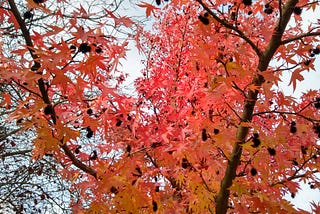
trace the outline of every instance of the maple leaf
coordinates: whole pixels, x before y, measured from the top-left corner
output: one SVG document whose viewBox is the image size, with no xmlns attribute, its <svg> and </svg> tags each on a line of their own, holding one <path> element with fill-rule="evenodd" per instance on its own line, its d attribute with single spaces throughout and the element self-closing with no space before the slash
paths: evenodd
<svg viewBox="0 0 320 214">
<path fill-rule="evenodd" d="M 38 4 L 34 2 L 36 1 L 32 0 L 27 0 L 27 5 L 28 9 L 39 9 L 46 13 L 48 13 L 48 14 L 52 12 L 43 5 L 44 4 Z"/>
<path fill-rule="evenodd" d="M 115 26 L 117 26 L 121 24 L 125 25 L 124 26 L 129 28 L 130 27 L 133 25 L 133 21 L 128 17 L 124 16 L 119 17 L 115 16 L 112 12 L 106 9 L 106 11 L 114 21 L 115 22 Z"/>
<path fill-rule="evenodd" d="M 3 99 L 1 102 L 2 107 L 3 106 L 6 106 L 7 109 L 9 109 L 12 103 L 11 96 L 10 94 L 6 93 L 2 93 L 1 95 Z"/>
<path fill-rule="evenodd" d="M 297 81 L 303 81 L 304 79 L 304 78 L 301 74 L 301 72 L 304 70 L 300 69 L 296 69 L 296 71 L 295 69 L 291 75 L 291 78 L 289 84 L 290 86 L 292 83 L 293 87 L 293 91 L 295 91 L 296 87 Z"/>
<path fill-rule="evenodd" d="M 160 9 L 148 3 L 144 2 L 140 3 L 142 4 L 137 4 L 139 7 L 146 8 L 146 17 L 149 17 L 151 14 L 152 13 L 154 14 L 155 12 L 153 11 Z"/>
<path fill-rule="evenodd" d="M 13 23 L 15 30 L 18 30 L 19 28 L 19 24 L 16 19 L 14 15 L 13 16 L 12 12 L 7 13 L 9 14 L 9 18 L 8 21 L 12 23 Z"/>
<path fill-rule="evenodd" d="M 85 1 L 78 5 L 68 0 L 60 0 L 49 5 L 42 0 L 28 0 L 17 7 L 12 7 L 13 1 L 0 6 L 0 19 L 5 25 L 0 30 L 1 48 L 0 59 L 2 102 L 11 111 L 6 122 L 16 122 L 21 128 L 21 132 L 28 130 L 34 132 L 33 159 L 39 159 L 49 154 L 63 166 L 60 175 L 72 183 L 72 190 L 78 192 L 77 205 L 71 205 L 74 213 L 88 212 L 107 213 L 121 212 L 166 213 L 183 212 L 205 213 L 210 212 L 223 213 L 277 213 L 295 213 L 296 209 L 282 198 L 285 191 L 299 192 L 298 180 L 315 182 L 313 169 L 319 169 L 317 145 L 320 129 L 318 123 L 319 113 L 318 109 L 319 92 L 315 90 L 304 94 L 298 99 L 283 93 L 277 88 L 281 71 L 294 68 L 289 85 L 296 89 L 298 82 L 305 81 L 301 72 L 315 68 L 314 61 L 319 52 L 317 27 L 306 29 L 302 27 L 303 16 L 293 17 L 292 8 L 303 6 L 303 10 L 317 8 L 317 4 L 298 3 L 294 0 L 289 0 L 280 5 L 275 2 L 259 2 L 243 1 L 241 5 L 229 5 L 220 0 L 211 4 L 209 1 L 173 0 L 167 3 L 157 0 L 156 4 L 163 4 L 158 8 L 144 1 L 136 5 L 145 11 L 146 17 L 155 16 L 153 29 L 149 31 L 122 11 L 118 11 L 110 4 L 101 9 L 101 1 Z M 126 74 L 119 71 L 118 66 L 126 60 L 129 42 L 133 37 L 139 51 L 145 54 L 143 74 L 135 82 L 135 94 L 131 96 L 124 92 Z M 26 18 L 25 23 L 19 21 L 20 8 L 27 8 L 37 15 L 37 19 Z M 42 66 L 36 73 L 30 69 L 36 61 Z M 65 14 L 68 10 L 63 6 L 71 4 L 75 11 L 71 14 Z M 135 29 L 124 38 L 123 27 Z M 288 27 L 289 17 L 295 18 L 296 24 Z M 55 9 L 56 13 L 43 14 L 50 7 Z M 16 39 L 16 32 L 21 29 L 22 34 Z"/>
</svg>

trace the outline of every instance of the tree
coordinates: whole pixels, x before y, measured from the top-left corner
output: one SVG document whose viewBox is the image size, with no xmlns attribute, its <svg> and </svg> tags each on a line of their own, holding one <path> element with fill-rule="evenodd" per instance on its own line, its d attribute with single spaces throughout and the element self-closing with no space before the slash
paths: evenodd
<svg viewBox="0 0 320 214">
<path fill-rule="evenodd" d="M 24 94 L 12 84 L 2 82 L 0 91 L 1 95 L 6 94 L 10 94 L 11 104 L 7 106 L 2 106 L 0 110 L 1 131 L 0 140 L 1 161 L 0 184 L 0 211 L 8 213 L 23 213 L 21 212 L 31 213 L 35 212 L 40 213 L 49 211 L 52 213 L 66 213 L 70 210 L 69 205 L 69 197 L 77 198 L 75 194 L 68 191 L 70 184 L 62 179 L 57 172 L 57 168 L 59 168 L 52 157 L 48 155 L 38 160 L 31 160 L 33 144 L 32 141 L 35 137 L 34 131 L 30 130 L 19 133 L 20 129 L 18 125 L 20 121 L 8 123 L 8 116 L 15 108 L 16 100 L 23 100 Z M 3 96 L 2 101 L 6 98 Z"/>
<path fill-rule="evenodd" d="M 62 171 L 69 166 L 60 163 L 58 158 L 54 157 L 52 152 L 39 142 L 40 150 L 34 150 L 40 152 L 41 159 L 36 157 L 40 154 L 32 151 L 37 140 L 45 138 L 50 144 L 51 140 L 43 134 L 35 132 L 37 128 L 44 128 L 41 124 L 27 124 L 33 120 L 32 110 L 30 116 L 22 109 L 33 109 L 34 100 L 38 102 L 47 98 L 49 90 L 43 88 L 50 86 L 46 79 L 39 79 L 40 73 L 36 74 L 36 70 L 40 69 L 41 63 L 32 59 L 38 57 L 34 48 L 49 48 L 45 51 L 51 51 L 51 56 L 58 55 L 52 46 L 52 42 L 62 46 L 61 37 L 69 41 L 76 39 L 73 45 L 64 43 L 67 53 L 72 57 L 66 59 L 66 67 L 73 59 L 76 63 L 88 49 L 92 48 L 95 53 L 102 56 L 104 51 L 102 45 L 92 44 L 87 45 L 77 40 L 79 36 L 85 38 L 89 36 L 84 31 L 88 24 L 91 27 L 96 26 L 99 20 L 101 25 L 108 20 L 101 28 L 99 37 L 107 37 L 112 42 L 116 41 L 111 37 L 117 34 L 107 32 L 113 30 L 120 36 L 127 35 L 122 25 L 130 25 L 130 20 L 125 18 L 117 20 L 114 14 L 121 5 L 121 1 L 116 1 L 106 4 L 100 1 L 87 2 L 86 10 L 79 4 L 73 2 L 72 8 L 67 1 L 40 2 L 32 1 L 25 2 L 21 1 L 2 1 L 0 5 L 0 15 L 1 23 L 0 27 L 1 37 L 1 88 L 0 92 L 1 102 L 1 126 L 0 147 L 1 155 L 0 190 L 1 194 L 0 201 L 0 210 L 4 212 L 21 213 L 45 212 L 56 213 L 70 213 L 70 201 L 79 201 L 77 189 L 70 190 L 72 179 L 66 179 Z M 59 92 L 55 91 L 49 96 L 56 102 L 61 101 Z M 71 28 L 75 24 L 80 33 L 74 38 L 70 33 L 77 34 Z M 77 144 L 89 143 L 81 138 L 77 138 Z M 46 69 L 48 77 L 53 78 L 55 74 Z M 56 66 L 60 70 L 63 63 L 61 60 Z M 41 108 L 42 112 L 46 113 L 50 108 Z M 51 65 L 56 62 L 51 57 Z M 63 33 L 65 27 L 68 34 Z M 73 46 L 79 42 L 79 47 Z M 95 92 L 86 91 L 87 94 Z M 95 13 L 90 13 L 91 8 Z M 32 55 L 27 55 L 28 50 Z M 113 44 L 107 44 L 110 48 Z M 18 55 L 15 51 L 21 51 Z M 77 25 L 77 21 L 82 23 Z M 116 56 L 111 59 L 116 60 Z M 41 87 L 42 92 L 38 91 Z"/>
<path fill-rule="evenodd" d="M 46 153 L 52 155 L 64 168 L 59 172 L 73 184 L 70 189 L 79 191 L 79 200 L 73 200 L 70 205 L 75 212 L 85 209 L 89 213 L 148 213 L 152 212 L 169 213 L 302 213 L 283 197 L 289 191 L 293 197 L 299 190 L 299 182 L 309 182 L 311 188 L 318 188 L 319 154 L 318 140 L 320 136 L 319 114 L 320 102 L 320 91 L 308 90 L 298 100 L 284 94 L 276 87 L 285 71 L 292 73 L 290 83 L 295 90 L 297 84 L 303 83 L 302 71 L 315 70 L 314 62 L 319 52 L 320 22 L 314 19 L 306 28 L 300 14 L 317 9 L 318 1 L 255 1 L 245 0 L 232 3 L 223 1 L 187 1 L 173 0 L 169 3 L 155 1 L 162 9 L 144 2 L 137 4 L 157 20 L 153 30 L 149 32 L 137 28 L 137 33 L 128 37 L 136 41 L 140 50 L 147 55 L 146 67 L 141 78 L 136 80 L 137 97 L 122 94 L 120 88 L 126 77 L 117 68 L 120 58 L 125 56 L 127 41 L 121 42 L 115 37 L 109 36 L 103 26 L 112 20 L 115 26 L 122 25 L 130 28 L 136 24 L 130 19 L 104 8 L 106 19 L 102 21 L 100 16 L 92 26 L 80 26 L 80 19 L 91 17 L 82 5 L 70 16 L 64 16 L 58 6 L 56 12 L 48 16 L 59 20 L 58 24 L 45 25 L 40 32 L 30 30 L 19 14 L 13 0 L 7 0 L 2 18 L 13 22 L 17 32 L 21 32 L 27 46 L 11 50 L 13 58 L 7 59 L 1 55 L 2 81 L 12 83 L 27 94 L 9 118 L 23 121 L 20 125 L 23 130 L 33 129 L 38 137 L 34 140 L 33 159 L 42 159 Z M 50 9 L 49 2 L 32 3 L 36 11 L 43 10 L 46 14 Z M 5 93 L 3 104 L 9 105 L 10 97 Z M 319 210 L 319 204 L 312 203 L 314 211 Z"/>
<path fill-rule="evenodd" d="M 179 6 L 168 6 L 168 10 L 160 17 L 156 35 L 148 35 L 150 57 L 145 76 L 138 85 L 142 97 L 148 100 L 149 109 L 155 112 L 146 121 L 153 121 L 147 124 L 157 130 L 150 138 L 158 141 L 161 149 L 169 148 L 168 157 L 158 150 L 152 156 L 156 168 L 166 168 L 171 186 L 179 190 L 182 209 L 202 213 L 209 212 L 226 213 L 228 209 L 232 212 L 294 212 L 292 206 L 282 198 L 285 192 L 291 192 L 293 198 L 299 189 L 298 181 L 308 181 L 314 189 L 319 182 L 314 174 L 318 171 L 319 103 L 319 91 L 308 91 L 300 98 L 301 102 L 287 96 L 274 87 L 279 81 L 282 73 L 286 70 L 292 72 L 290 84 L 295 88 L 298 81 L 303 81 L 300 72 L 314 68 L 314 57 L 320 52 L 317 44 L 319 37 L 319 24 L 316 19 L 304 32 L 302 26 L 301 12 L 315 9 L 317 2 L 299 2 L 295 1 L 279 2 L 246 1 L 231 3 L 214 3 L 198 1 L 198 4 L 192 3 Z M 292 16 L 293 24 L 287 25 Z M 179 5 L 179 0 L 171 3 Z M 163 165 L 163 158 L 168 162 Z M 271 64 L 272 60 L 280 62 Z M 170 168 L 168 159 L 172 160 Z"/>
</svg>

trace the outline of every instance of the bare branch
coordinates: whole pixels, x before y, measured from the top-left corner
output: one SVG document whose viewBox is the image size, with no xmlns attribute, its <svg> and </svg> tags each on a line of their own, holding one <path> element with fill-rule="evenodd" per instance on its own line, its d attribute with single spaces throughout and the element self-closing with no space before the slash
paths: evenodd
<svg viewBox="0 0 320 214">
<path fill-rule="evenodd" d="M 13 152 L 9 152 L 1 154 L 2 159 L 3 158 L 11 156 L 21 155 L 25 155 L 33 151 L 30 149 L 28 150 L 24 150 Z"/>
</svg>

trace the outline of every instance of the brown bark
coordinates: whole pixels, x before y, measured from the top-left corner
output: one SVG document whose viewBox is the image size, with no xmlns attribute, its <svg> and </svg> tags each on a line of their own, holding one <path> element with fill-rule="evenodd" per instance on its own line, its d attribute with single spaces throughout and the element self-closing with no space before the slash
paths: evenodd
<svg viewBox="0 0 320 214">
<path fill-rule="evenodd" d="M 229 189 L 232 185 L 233 180 L 236 178 L 236 172 L 240 162 L 242 152 L 242 148 L 241 144 L 244 143 L 249 130 L 248 127 L 239 126 L 237 134 L 237 142 L 235 142 L 233 146 L 233 150 L 228 162 L 226 171 L 223 179 L 221 182 L 220 190 L 217 196 L 216 201 L 216 214 L 223 214 L 227 212 L 230 193 Z M 268 67 L 271 60 L 277 50 L 281 44 L 281 39 L 283 34 L 292 14 L 294 6 L 298 3 L 298 0 L 290 0 L 282 7 L 282 13 L 279 18 L 278 22 L 274 29 L 274 33 L 265 50 L 259 58 L 259 62 L 257 70 L 258 73 L 255 77 L 252 81 L 252 84 L 259 86 L 263 85 L 264 79 L 259 73 L 265 71 Z M 250 122 L 252 119 L 254 109 L 257 99 L 258 91 L 248 91 L 247 99 L 244 104 L 243 113 L 241 117 L 241 122 Z"/>
</svg>

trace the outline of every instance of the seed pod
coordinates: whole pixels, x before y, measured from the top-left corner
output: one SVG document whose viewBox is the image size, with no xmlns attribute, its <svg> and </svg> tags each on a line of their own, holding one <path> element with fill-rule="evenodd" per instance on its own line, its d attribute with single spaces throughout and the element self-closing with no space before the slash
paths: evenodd
<svg viewBox="0 0 320 214">
<path fill-rule="evenodd" d="M 154 213 L 155 212 L 158 210 L 158 206 L 156 201 L 153 200 L 152 203 Z"/>
<path fill-rule="evenodd" d="M 110 188 L 110 192 L 114 194 L 117 194 L 118 193 L 118 189 L 114 186 L 113 186 Z"/>
<path fill-rule="evenodd" d="M 302 11 L 302 8 L 300 7 L 294 7 L 293 12 L 293 13 L 297 15 L 301 15 Z"/>
<path fill-rule="evenodd" d="M 94 112 L 93 111 L 91 108 L 87 110 L 87 114 L 90 115 Z"/>
<path fill-rule="evenodd" d="M 87 133 L 86 136 L 87 138 L 91 138 L 93 135 L 94 134 L 90 127 L 87 127 L 86 129 Z"/>
<path fill-rule="evenodd" d="M 97 153 L 97 152 L 95 149 L 90 156 L 89 160 L 96 160 L 98 158 Z"/>
<path fill-rule="evenodd" d="M 209 23 L 210 23 L 208 18 L 201 15 L 199 15 L 198 18 L 204 25 L 209 25 Z"/>
<path fill-rule="evenodd" d="M 251 145 L 253 148 L 257 148 L 261 143 L 260 139 L 256 138 L 253 138 L 252 140 L 253 144 Z"/>
<path fill-rule="evenodd" d="M 85 53 L 92 51 L 91 50 L 91 48 L 89 44 L 87 43 L 82 43 L 81 45 L 80 43 L 79 50 L 80 52 Z"/>
<path fill-rule="evenodd" d="M 24 19 L 30 19 L 34 16 L 33 15 L 30 10 L 28 11 L 26 11 L 23 15 Z"/>
<path fill-rule="evenodd" d="M 208 135 L 207 134 L 206 129 L 202 129 L 202 140 L 205 141 L 208 139 Z"/>
<path fill-rule="evenodd" d="M 181 167 L 185 169 L 189 167 L 189 163 L 187 159 L 186 158 L 182 158 L 182 162 L 181 165 L 183 166 Z"/>
<path fill-rule="evenodd" d="M 276 150 L 272 148 L 268 147 L 270 148 L 267 149 L 269 153 L 269 155 L 274 156 L 276 155 Z"/>
<path fill-rule="evenodd" d="M 247 6 L 253 5 L 252 4 L 252 0 L 242 0 L 243 4 Z"/>
<path fill-rule="evenodd" d="M 116 126 L 119 127 L 122 123 L 123 122 L 119 119 L 117 119 L 116 122 Z"/>
<path fill-rule="evenodd" d="M 255 168 L 251 168 L 250 172 L 252 176 L 258 175 L 257 174 L 257 170 Z"/>
</svg>

